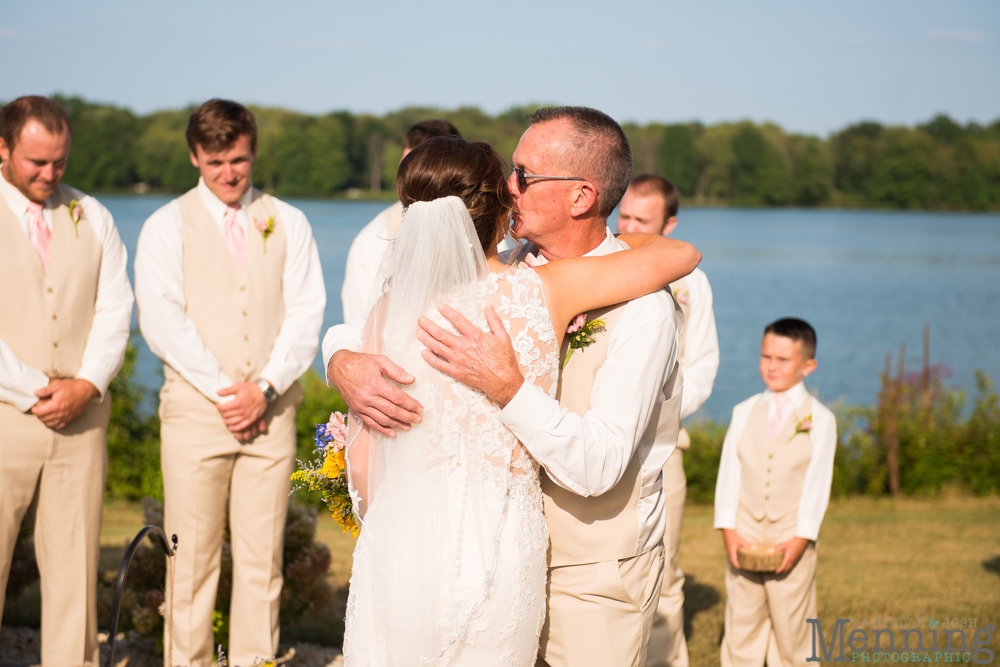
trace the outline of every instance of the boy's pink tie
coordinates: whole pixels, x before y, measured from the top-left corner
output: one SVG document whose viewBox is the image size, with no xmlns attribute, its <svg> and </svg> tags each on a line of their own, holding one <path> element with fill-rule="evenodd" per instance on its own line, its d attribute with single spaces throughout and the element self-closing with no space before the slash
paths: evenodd
<svg viewBox="0 0 1000 667">
<path fill-rule="evenodd" d="M 768 424 L 769 436 L 773 442 L 779 434 L 784 423 L 786 410 L 789 400 L 783 393 L 775 393 L 773 396 L 774 405 L 775 409 L 770 418 Z"/>
<path fill-rule="evenodd" d="M 231 253 L 239 269 L 241 270 L 244 262 L 246 239 L 244 231 L 236 219 L 236 214 L 240 207 L 240 204 L 230 204 L 227 208 L 224 219 L 225 233 L 227 243 Z"/>
<path fill-rule="evenodd" d="M 35 202 L 29 202 L 28 206 L 28 210 L 31 215 L 29 226 L 29 239 L 39 256 L 46 274 L 48 272 L 50 256 L 51 240 L 51 232 L 46 223 L 42 214 L 42 205 Z"/>
</svg>

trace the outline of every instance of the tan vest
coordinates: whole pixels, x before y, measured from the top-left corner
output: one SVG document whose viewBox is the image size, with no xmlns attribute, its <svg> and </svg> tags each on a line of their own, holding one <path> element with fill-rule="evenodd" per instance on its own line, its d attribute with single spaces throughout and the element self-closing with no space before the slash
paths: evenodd
<svg viewBox="0 0 1000 667">
<path fill-rule="evenodd" d="M 74 197 L 71 189 L 61 183 L 51 198 L 53 230 L 51 238 L 49 272 L 44 271 L 40 258 L 8 204 L 0 196 L 0 283 L 5 287 L 0 292 L 0 336 L 24 363 L 52 377 L 73 378 L 79 370 L 94 315 L 102 253 L 102 244 L 85 214 L 78 224 L 78 238 L 69 213 L 69 204 Z"/>
<path fill-rule="evenodd" d="M 541 478 L 545 513 L 551 539 L 551 567 L 599 562 L 636 556 L 640 554 L 638 506 L 641 500 L 659 493 L 662 486 L 662 475 L 644 485 L 640 474 L 642 464 L 655 443 L 676 444 L 680 420 L 681 374 L 677 364 L 664 389 L 668 400 L 654 407 L 649 424 L 621 480 L 609 491 L 597 497 L 583 497 L 559 487 L 542 471 Z M 607 330 L 597 335 L 594 344 L 575 352 L 561 373 L 557 394 L 561 406 L 583 416 L 590 408 L 590 397 L 596 374 L 606 359 L 610 335 L 626 303 L 589 312 L 589 319 L 603 319 Z M 562 355 L 564 359 L 568 346 L 568 337 L 563 344 Z"/>
<path fill-rule="evenodd" d="M 196 188 L 179 198 L 183 222 L 183 273 L 187 315 L 193 322 L 206 346 L 220 363 L 225 373 L 237 383 L 256 380 L 267 361 L 283 320 L 282 278 L 285 264 L 286 234 L 272 197 L 254 189 L 248 213 L 250 219 L 243 268 L 239 270 L 228 248 L 222 228 L 211 216 Z M 263 235 L 252 222 L 274 217 L 274 231 L 266 241 L 266 253 Z M 171 369 L 165 368 L 172 378 L 179 378 Z"/>
<path fill-rule="evenodd" d="M 775 521 L 796 510 L 801 497 L 805 474 L 811 459 L 811 441 L 808 433 L 795 433 L 796 428 L 804 418 L 811 416 L 813 399 L 810 395 L 801 407 L 794 409 L 775 440 L 771 441 L 768 431 L 768 404 L 761 400 L 753 407 L 737 445 L 737 452 L 741 463 L 740 501 L 756 520 L 760 521 L 766 516 L 770 521 Z"/>
</svg>

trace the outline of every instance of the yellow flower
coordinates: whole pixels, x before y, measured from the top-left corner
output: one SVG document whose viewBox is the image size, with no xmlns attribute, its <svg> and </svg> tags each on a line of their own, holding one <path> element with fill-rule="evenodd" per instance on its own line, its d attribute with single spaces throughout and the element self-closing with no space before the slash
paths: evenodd
<svg viewBox="0 0 1000 667">
<path fill-rule="evenodd" d="M 344 451 L 335 452 L 331 450 L 327 452 L 327 456 L 321 471 L 322 474 L 331 479 L 339 476 L 346 468 L 345 455 Z"/>
</svg>

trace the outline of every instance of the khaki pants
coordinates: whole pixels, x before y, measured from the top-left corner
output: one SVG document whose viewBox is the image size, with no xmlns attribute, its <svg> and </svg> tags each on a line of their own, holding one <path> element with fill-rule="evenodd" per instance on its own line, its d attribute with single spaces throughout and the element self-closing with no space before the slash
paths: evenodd
<svg viewBox="0 0 1000 667">
<path fill-rule="evenodd" d="M 811 654 L 810 632 L 805 619 L 816 618 L 816 590 L 815 586 L 816 546 L 811 542 L 792 571 L 781 575 L 747 572 L 728 567 L 726 577 L 727 599 L 725 614 L 725 633 L 721 649 L 721 663 L 723 667 L 761 667 L 766 660 L 769 667 L 807 666 L 806 657 Z M 765 518 L 757 522 L 741 503 L 737 513 L 736 532 L 751 543 L 776 545 L 793 538 L 798 514 L 794 511 L 773 522 Z"/>
<path fill-rule="evenodd" d="M 246 445 L 240 444 L 226 428 L 215 406 L 168 368 L 160 404 L 166 535 L 178 534 L 173 591 L 173 633 L 164 640 L 172 643 L 174 666 L 211 667 L 213 651 L 213 614 L 218 587 L 227 498 L 229 503 L 233 566 L 230 623 L 229 665 L 249 666 L 258 658 L 272 657 L 278 650 L 278 616 L 282 583 L 282 556 L 284 529 L 296 444 L 295 413 L 303 395 L 297 382 L 271 405 L 264 414 L 269 430 Z"/>
<path fill-rule="evenodd" d="M 674 449 L 663 467 L 663 487 L 665 502 L 664 510 L 666 521 L 664 540 L 665 554 L 665 565 L 662 585 L 645 663 L 646 667 L 688 667 L 688 653 L 684 631 L 684 575 L 678 565 L 678 561 L 686 494 L 686 479 L 683 466 L 684 450 Z"/>
<path fill-rule="evenodd" d="M 32 414 L 22 413 L 9 404 L 0 403 L 0 592 L 6 590 L 14 546 L 22 519 L 37 493 L 37 504 L 34 540 L 41 590 L 41 663 L 46 667 L 75 667 L 85 664 L 98 664 L 96 593 L 103 497 L 107 465 L 106 434 L 112 400 L 106 395 L 102 402 L 89 404 L 81 415 L 60 432 L 51 430 Z M 0 616 L 4 602 L 0 598 Z"/>
<path fill-rule="evenodd" d="M 635 557 L 614 561 L 550 568 L 548 586 L 548 615 L 542 631 L 538 666 L 561 667 L 641 667 L 644 662 L 662 577 L 664 560 L 663 544 L 659 544 L 654 549 Z"/>
</svg>

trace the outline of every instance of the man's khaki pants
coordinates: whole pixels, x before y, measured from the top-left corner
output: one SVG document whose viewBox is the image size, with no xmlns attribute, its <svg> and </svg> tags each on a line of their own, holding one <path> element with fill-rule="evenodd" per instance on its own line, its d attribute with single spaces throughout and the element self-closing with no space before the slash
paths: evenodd
<svg viewBox="0 0 1000 667">
<path fill-rule="evenodd" d="M 684 575 L 678 564 L 679 552 L 686 495 L 686 478 L 683 466 L 684 450 L 674 449 L 663 467 L 663 488 L 665 503 L 664 511 L 666 522 L 664 538 L 665 565 L 662 585 L 645 663 L 645 667 L 688 667 L 688 653 L 684 631 Z"/>
<path fill-rule="evenodd" d="M 214 404 L 171 371 L 160 394 L 165 533 L 178 535 L 174 580 L 167 589 L 173 588 L 173 632 L 164 639 L 172 644 L 172 664 L 193 667 L 211 667 L 213 660 L 213 616 L 219 580 L 227 498 L 229 502 L 233 579 L 230 613 L 229 665 L 249 666 L 258 658 L 271 658 L 278 650 L 278 617 L 282 584 L 282 555 L 284 530 L 296 443 L 295 412 L 303 394 L 297 382 L 271 405 L 264 414 L 269 430 L 248 444 L 240 444 L 226 428 Z"/>
<path fill-rule="evenodd" d="M 537 667 L 641 667 L 644 663 L 663 572 L 664 553 L 662 543 L 640 556 L 620 560 L 550 568 L 548 586 L 548 614 L 542 633 Z"/>
<path fill-rule="evenodd" d="M 22 413 L 9 404 L 0 403 L 0 592 L 6 590 L 13 552 L 21 522 L 37 493 L 34 546 L 40 576 L 41 598 L 41 663 L 46 667 L 75 667 L 86 664 L 98 665 L 96 594 L 103 498 L 107 465 L 106 434 L 112 400 L 106 395 L 103 401 L 90 403 L 81 415 L 61 431 L 52 431 L 31 413 Z M 0 616 L 5 601 L 0 597 Z"/>
<path fill-rule="evenodd" d="M 728 567 L 726 577 L 727 599 L 725 614 L 725 632 L 721 649 L 721 663 L 723 667 L 760 667 L 766 660 L 769 667 L 807 666 L 806 657 L 811 655 L 810 627 L 806 622 L 806 618 L 816 618 L 816 546 L 811 542 L 793 569 L 781 575 L 747 572 Z M 790 540 L 794 535 L 798 512 L 794 511 L 773 522 L 765 518 L 757 522 L 741 503 L 736 520 L 736 533 L 752 543 L 774 545 Z"/>
</svg>

